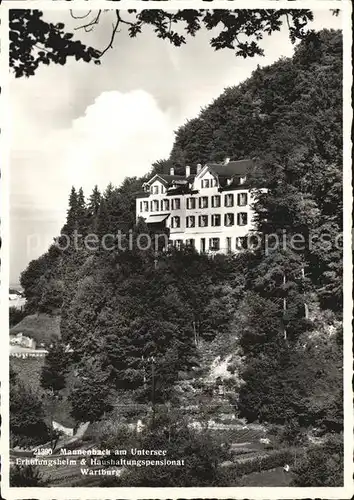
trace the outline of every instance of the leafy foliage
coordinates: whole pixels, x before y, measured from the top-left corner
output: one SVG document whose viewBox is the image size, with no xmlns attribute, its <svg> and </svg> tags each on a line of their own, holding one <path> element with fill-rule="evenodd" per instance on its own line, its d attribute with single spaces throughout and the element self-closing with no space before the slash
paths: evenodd
<svg viewBox="0 0 354 500">
<path fill-rule="evenodd" d="M 16 465 L 10 468 L 10 483 L 11 487 L 30 487 L 45 486 L 46 482 L 42 480 L 42 476 L 39 471 L 36 467 L 30 465 L 26 466 L 20 466 Z"/>
<path fill-rule="evenodd" d="M 26 10 L 10 9 L 10 66 L 15 73 L 15 77 L 30 76 L 34 75 L 40 64 L 48 65 L 52 63 L 64 65 L 69 57 L 75 57 L 76 60 L 82 60 L 88 62 L 94 58 L 98 58 L 99 52 L 91 47 L 87 47 L 78 40 L 73 40 L 73 34 L 64 32 L 64 23 L 53 24 L 45 22 L 42 18 L 44 14 L 37 10 Z"/>
<path fill-rule="evenodd" d="M 50 390 L 54 394 L 58 394 L 66 385 L 66 375 L 68 368 L 69 357 L 65 345 L 59 342 L 55 342 L 49 349 L 47 353 L 41 375 L 41 386 L 45 389 Z"/>
<path fill-rule="evenodd" d="M 166 459 L 171 460 L 184 460 L 184 465 L 135 468 L 134 471 L 128 469 L 119 479 L 113 482 L 118 486 L 170 487 L 185 486 L 211 486 L 221 484 L 222 476 L 221 462 L 229 458 L 228 447 L 215 443 L 208 433 L 200 433 L 187 427 L 180 411 L 176 414 L 168 412 L 160 412 L 156 417 L 154 428 L 149 428 L 143 435 L 139 447 L 145 449 L 167 449 Z"/>
<path fill-rule="evenodd" d="M 47 440 L 49 435 L 47 426 L 44 420 L 44 413 L 41 400 L 36 395 L 17 380 L 15 375 L 12 379 L 10 398 L 10 431 L 11 447 L 15 446 L 28 447 L 43 443 Z"/>
<path fill-rule="evenodd" d="M 328 437 L 322 445 L 314 445 L 308 448 L 300 463 L 293 469 L 294 477 L 292 486 L 299 486 L 304 487 L 308 486 L 315 487 L 338 487 L 343 485 L 343 471 L 344 467 L 343 458 L 343 434 Z"/>
<path fill-rule="evenodd" d="M 48 65 L 52 63 L 64 65 L 69 57 L 88 62 L 100 63 L 100 58 L 109 49 L 113 47 L 115 37 L 123 25 L 127 26 L 129 37 L 137 37 L 145 27 L 152 27 L 157 37 L 168 41 L 177 48 L 187 42 L 187 36 L 195 37 L 202 28 L 209 30 L 218 29 L 220 33 L 210 39 L 210 45 L 216 50 L 228 48 L 234 51 L 236 56 L 251 57 L 264 54 L 260 42 L 265 34 L 270 35 L 281 28 L 286 23 L 291 41 L 305 38 L 310 32 L 307 24 L 313 20 L 313 12 L 303 9 L 279 10 L 202 10 L 178 10 L 172 13 L 159 9 L 138 11 L 131 9 L 127 11 L 98 11 L 94 14 L 88 13 L 81 28 L 92 29 L 99 21 L 102 16 L 114 15 L 111 39 L 107 47 L 103 51 L 89 47 L 74 39 L 73 34 L 65 32 L 63 23 L 54 24 L 43 21 L 43 13 L 37 10 L 24 10 L 12 9 L 10 13 L 10 67 L 14 70 L 16 77 L 33 76 L 41 64 Z"/>
<path fill-rule="evenodd" d="M 112 408 L 107 398 L 109 394 L 109 387 L 107 383 L 108 376 L 107 372 L 103 370 L 101 365 L 97 360 L 87 357 L 82 360 L 78 370 L 76 382 L 69 395 L 69 400 L 72 405 L 72 416 L 79 422 L 93 422 L 100 419 L 104 413 Z"/>
</svg>

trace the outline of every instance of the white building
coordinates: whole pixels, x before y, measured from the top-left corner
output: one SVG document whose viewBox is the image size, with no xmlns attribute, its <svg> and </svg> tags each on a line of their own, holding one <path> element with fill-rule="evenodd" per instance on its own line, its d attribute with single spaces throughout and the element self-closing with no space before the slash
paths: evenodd
<svg viewBox="0 0 354 500">
<path fill-rule="evenodd" d="M 175 175 L 172 167 L 169 175 L 163 174 L 157 174 L 142 186 L 144 191 L 136 200 L 136 211 L 137 219 L 142 217 L 148 225 L 153 225 L 159 228 L 167 227 L 170 231 L 170 241 L 177 246 L 182 244 L 192 245 L 200 252 L 233 252 L 241 249 L 245 243 L 245 237 L 253 227 L 253 219 L 254 213 L 252 207 L 254 200 L 248 181 L 248 176 L 253 166 L 253 160 L 227 161 L 221 164 L 210 163 L 203 166 L 199 164 L 195 174 L 191 174 L 190 166 L 186 167 L 185 176 Z"/>
</svg>

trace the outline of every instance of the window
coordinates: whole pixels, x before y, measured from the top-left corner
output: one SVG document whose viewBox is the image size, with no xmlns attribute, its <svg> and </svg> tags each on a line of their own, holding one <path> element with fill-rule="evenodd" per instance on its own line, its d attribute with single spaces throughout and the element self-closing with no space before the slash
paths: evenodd
<svg viewBox="0 0 354 500">
<path fill-rule="evenodd" d="M 171 218 L 171 228 L 179 228 L 180 226 L 180 218 L 179 216 L 175 216 Z"/>
<path fill-rule="evenodd" d="M 199 200 L 199 208 L 208 208 L 208 197 L 200 197 Z"/>
<path fill-rule="evenodd" d="M 240 177 L 240 184 L 244 184 L 246 181 L 246 176 L 242 177 Z"/>
<path fill-rule="evenodd" d="M 140 202 L 140 212 L 144 211 L 143 210 L 143 202 Z"/>
<path fill-rule="evenodd" d="M 180 250 L 181 249 L 183 244 L 183 240 L 177 239 L 179 240 L 175 240 L 175 246 L 177 250 Z"/>
<path fill-rule="evenodd" d="M 196 207 L 196 199 L 194 198 L 188 198 L 187 201 L 187 209 L 195 209 Z"/>
<path fill-rule="evenodd" d="M 232 213 L 226 213 L 224 217 L 224 225 L 227 227 L 233 226 L 234 224 L 234 214 Z"/>
<path fill-rule="evenodd" d="M 219 214 L 214 214 L 213 213 L 211 222 L 212 226 L 220 226 L 221 224 L 221 215 Z"/>
<path fill-rule="evenodd" d="M 226 245 L 227 253 L 231 253 L 232 249 L 232 241 L 231 237 L 227 237 L 226 240 Z"/>
<path fill-rule="evenodd" d="M 213 195 L 211 199 L 212 206 L 213 208 L 217 208 L 221 206 L 221 196 L 219 195 Z"/>
<path fill-rule="evenodd" d="M 239 212 L 237 215 L 237 223 L 239 226 L 243 226 L 247 225 L 248 221 L 248 217 L 246 212 Z"/>
<path fill-rule="evenodd" d="M 161 203 L 162 205 L 162 210 L 167 210 L 167 211 L 169 210 L 170 200 L 166 199 L 164 199 L 164 201 L 163 199 Z"/>
<path fill-rule="evenodd" d="M 247 249 L 247 237 L 237 237 L 236 240 L 236 250 L 240 250 Z"/>
<path fill-rule="evenodd" d="M 173 200 L 172 198 L 171 205 L 171 209 L 174 210 L 179 210 L 180 208 L 180 199 L 178 198 L 174 198 Z"/>
<path fill-rule="evenodd" d="M 186 246 L 191 247 L 193 247 L 194 249 L 195 245 L 195 240 L 193 239 L 186 239 Z"/>
<path fill-rule="evenodd" d="M 159 192 L 159 186 L 157 185 L 153 186 L 151 188 L 151 193 L 154 194 L 158 194 Z"/>
<path fill-rule="evenodd" d="M 218 238 L 210 238 L 209 241 L 209 248 L 211 251 L 215 251 L 220 250 L 220 239 Z"/>
<path fill-rule="evenodd" d="M 157 200 L 153 200 L 151 203 L 151 210 L 152 212 L 159 211 L 159 201 Z"/>
<path fill-rule="evenodd" d="M 207 179 L 203 179 L 201 182 L 201 187 L 203 188 L 207 188 L 211 187 L 211 180 Z"/>
<path fill-rule="evenodd" d="M 149 205 L 148 201 L 144 201 L 143 204 L 143 211 L 149 211 Z"/>
<path fill-rule="evenodd" d="M 191 228 L 195 227 L 195 216 L 187 216 L 186 219 L 186 226 L 187 228 Z"/>
<path fill-rule="evenodd" d="M 226 194 L 225 196 L 225 200 L 224 200 L 226 208 L 227 207 L 233 207 L 234 205 L 234 195 L 232 194 Z"/>
<path fill-rule="evenodd" d="M 164 194 L 166 191 L 165 187 L 161 185 L 160 190 L 161 194 Z"/>
<path fill-rule="evenodd" d="M 237 205 L 240 206 L 246 206 L 248 201 L 248 198 L 247 193 L 239 193 L 237 196 Z"/>
<path fill-rule="evenodd" d="M 208 216 L 204 215 L 200 215 L 199 218 L 199 227 L 207 227 L 208 225 Z"/>
<path fill-rule="evenodd" d="M 200 249 L 202 253 L 205 253 L 206 249 L 206 242 L 205 238 L 201 238 L 201 242 Z"/>
</svg>

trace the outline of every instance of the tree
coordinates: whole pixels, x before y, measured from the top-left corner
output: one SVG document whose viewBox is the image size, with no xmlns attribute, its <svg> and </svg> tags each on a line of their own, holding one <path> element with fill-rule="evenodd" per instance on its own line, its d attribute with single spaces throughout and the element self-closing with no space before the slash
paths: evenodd
<svg viewBox="0 0 354 500">
<path fill-rule="evenodd" d="M 39 471 L 37 467 L 31 465 L 25 466 L 20 466 L 16 465 L 10 468 L 10 483 L 11 487 L 30 487 L 45 486 L 46 482 L 42 480 L 42 476 Z"/>
<path fill-rule="evenodd" d="M 11 386 L 10 397 L 10 432 L 11 446 L 29 447 L 44 443 L 48 440 L 49 434 L 47 426 L 44 420 L 44 413 L 42 403 L 32 391 L 28 389 L 20 382 L 16 380 Z"/>
<path fill-rule="evenodd" d="M 67 213 L 66 223 L 62 229 L 61 233 L 65 235 L 70 236 L 74 233 L 75 229 L 78 233 L 84 233 L 87 228 L 88 221 L 88 217 L 83 189 L 82 190 L 81 186 L 77 192 L 73 185 L 69 196 L 69 207 Z"/>
<path fill-rule="evenodd" d="M 152 487 L 168 487 L 219 486 L 223 484 L 223 475 L 220 464 L 229 458 L 228 448 L 216 442 L 209 433 L 201 433 L 188 427 L 184 418 L 180 411 L 176 414 L 170 411 L 159 411 L 156 415 L 155 426 L 149 429 L 142 437 L 140 447 L 144 449 L 167 449 L 166 459 L 171 460 L 184 460 L 184 465 L 177 465 L 159 466 L 150 468 L 144 467 L 134 469 L 134 471 L 127 469 L 118 480 L 114 480 L 113 484 L 121 486 Z"/>
<path fill-rule="evenodd" d="M 113 409 L 108 399 L 110 392 L 110 388 L 108 382 L 109 374 L 103 367 L 99 360 L 87 357 L 83 358 L 77 370 L 77 376 L 76 381 L 70 393 L 68 398 L 72 405 L 72 409 L 71 413 L 77 422 L 93 422 L 97 421 L 108 411 Z"/>
<path fill-rule="evenodd" d="M 67 212 L 66 224 L 63 226 L 62 233 L 70 235 L 77 227 L 77 222 L 78 200 L 78 194 L 74 186 L 72 186 L 69 197 L 69 204 Z"/>
<path fill-rule="evenodd" d="M 97 218 L 100 207 L 101 201 L 101 194 L 99 190 L 97 185 L 96 184 L 89 198 L 87 209 L 88 215 L 89 225 L 92 231 L 96 233 L 97 227 Z"/>
<path fill-rule="evenodd" d="M 50 391 L 53 395 L 58 396 L 61 390 L 65 388 L 66 384 L 66 376 L 68 369 L 68 364 L 69 356 L 66 347 L 63 343 L 56 341 L 49 349 L 42 369 L 41 378 L 41 386 L 45 389 Z"/>
<path fill-rule="evenodd" d="M 293 470 L 294 477 L 292 486 L 301 487 L 338 487 L 343 486 L 344 459 L 343 454 L 343 434 L 338 435 L 330 435 L 323 444 L 313 445 L 309 447 L 303 457 L 298 464 Z"/>
<path fill-rule="evenodd" d="M 24 310 L 16 308 L 17 307 L 10 307 L 9 310 L 9 324 L 10 328 L 11 328 L 19 323 L 26 316 L 26 312 L 25 314 Z"/>
<path fill-rule="evenodd" d="M 51 24 L 42 20 L 43 13 L 37 10 L 10 10 L 10 66 L 17 77 L 34 75 L 40 65 L 53 63 L 65 65 L 68 57 L 74 57 L 78 60 L 99 62 L 104 53 L 112 47 L 116 36 L 122 26 L 126 26 L 130 37 L 137 37 L 146 26 L 152 26 L 158 38 L 165 39 L 178 48 L 187 42 L 187 36 L 195 36 L 203 27 L 209 30 L 219 28 L 219 34 L 210 40 L 210 45 L 216 50 L 227 48 L 233 50 L 237 56 L 248 57 L 265 54 L 259 42 L 265 34 L 269 35 L 279 30 L 284 23 L 288 27 L 290 40 L 294 43 L 298 39 L 314 35 L 307 25 L 313 20 L 313 12 L 304 9 L 282 10 L 180 10 L 172 13 L 157 9 L 153 10 L 108 11 L 100 10 L 93 14 L 89 11 L 84 21 L 80 17 L 83 29 L 92 29 L 104 15 L 113 15 L 114 19 L 111 40 L 105 49 L 99 50 L 87 46 L 73 39 L 73 34 L 64 32 L 64 23 Z M 183 28 L 185 35 L 179 32 L 178 27 Z"/>
</svg>

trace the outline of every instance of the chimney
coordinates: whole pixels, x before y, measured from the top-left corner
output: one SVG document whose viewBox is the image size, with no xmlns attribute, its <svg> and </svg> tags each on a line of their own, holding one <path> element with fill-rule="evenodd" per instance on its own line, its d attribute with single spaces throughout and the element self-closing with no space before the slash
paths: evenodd
<svg viewBox="0 0 354 500">
<path fill-rule="evenodd" d="M 224 165 L 226 165 L 230 162 L 230 158 L 228 157 L 226 157 L 224 161 Z"/>
<path fill-rule="evenodd" d="M 199 162 L 197 165 L 197 174 L 199 174 L 202 168 L 202 166 Z"/>
<path fill-rule="evenodd" d="M 171 167 L 170 170 L 170 175 L 172 175 L 173 177 L 174 173 L 174 167 Z"/>
<path fill-rule="evenodd" d="M 190 175 L 190 166 L 186 166 L 185 175 L 187 179 Z"/>
</svg>

